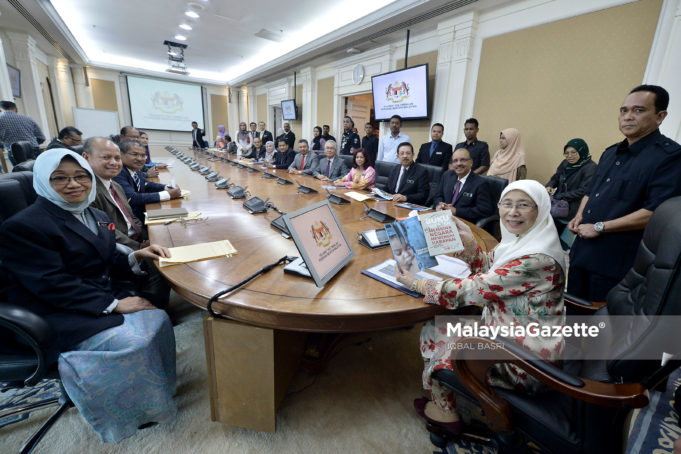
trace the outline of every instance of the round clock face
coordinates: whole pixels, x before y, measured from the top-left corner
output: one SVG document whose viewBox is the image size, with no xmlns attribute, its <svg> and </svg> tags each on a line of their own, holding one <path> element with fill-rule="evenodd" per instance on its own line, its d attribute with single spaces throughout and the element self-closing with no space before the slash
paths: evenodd
<svg viewBox="0 0 681 454">
<path fill-rule="evenodd" d="M 362 81 L 364 77 L 364 70 L 363 65 L 359 64 L 354 68 L 353 73 L 353 82 L 356 84 L 360 84 Z"/>
</svg>

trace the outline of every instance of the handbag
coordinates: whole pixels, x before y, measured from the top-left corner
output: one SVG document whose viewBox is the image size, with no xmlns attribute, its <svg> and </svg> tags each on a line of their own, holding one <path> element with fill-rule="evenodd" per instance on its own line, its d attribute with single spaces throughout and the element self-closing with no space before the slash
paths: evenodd
<svg viewBox="0 0 681 454">
<path fill-rule="evenodd" d="M 555 199 L 552 194 L 550 197 L 551 205 L 550 213 L 552 217 L 557 218 L 566 218 L 569 213 L 569 205 L 567 201 L 563 200 Z"/>
</svg>

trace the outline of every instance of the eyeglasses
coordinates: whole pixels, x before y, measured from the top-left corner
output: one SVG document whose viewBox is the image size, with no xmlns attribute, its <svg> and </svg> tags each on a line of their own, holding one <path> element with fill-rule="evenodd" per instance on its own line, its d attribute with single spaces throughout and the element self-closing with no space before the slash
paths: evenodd
<svg viewBox="0 0 681 454">
<path fill-rule="evenodd" d="M 458 162 L 464 163 L 471 159 L 465 158 L 462 158 L 458 159 L 452 159 L 451 158 L 450 163 L 455 164 L 460 163 Z"/>
<path fill-rule="evenodd" d="M 142 153 L 126 153 L 127 155 L 132 157 L 133 158 L 146 158 L 146 154 Z"/>
<path fill-rule="evenodd" d="M 567 156 L 577 156 L 580 154 L 576 151 L 564 151 L 564 155 Z"/>
<path fill-rule="evenodd" d="M 83 143 L 82 142 L 82 136 L 81 138 L 70 136 L 69 139 L 71 141 L 77 144 Z"/>
<path fill-rule="evenodd" d="M 92 181 L 91 174 L 81 174 L 71 177 L 63 176 L 59 176 L 51 177 L 49 181 L 53 187 L 62 187 L 66 186 L 73 180 L 82 185 Z"/>
<path fill-rule="evenodd" d="M 520 212 L 526 212 L 538 207 L 536 205 L 525 202 L 520 202 L 516 204 L 507 201 L 505 202 L 499 202 L 497 207 L 507 210 L 511 210 L 514 208 Z"/>
</svg>

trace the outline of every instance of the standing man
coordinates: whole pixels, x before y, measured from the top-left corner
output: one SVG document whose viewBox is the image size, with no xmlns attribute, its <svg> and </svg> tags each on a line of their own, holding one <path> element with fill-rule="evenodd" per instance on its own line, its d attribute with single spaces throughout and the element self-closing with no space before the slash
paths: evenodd
<svg viewBox="0 0 681 454">
<path fill-rule="evenodd" d="M 277 139 L 278 143 L 282 138 L 288 145 L 288 149 L 294 150 L 295 141 L 296 135 L 291 131 L 289 122 L 284 122 L 283 125 L 284 133 L 280 135 Z"/>
<path fill-rule="evenodd" d="M 295 150 L 289 148 L 288 144 L 284 138 L 280 137 L 278 141 L 278 147 L 276 152 L 275 150 L 274 157 L 272 163 L 275 168 L 280 169 L 288 169 L 293 162 L 295 157 Z"/>
<path fill-rule="evenodd" d="M 472 168 L 474 173 L 483 174 L 488 170 L 490 165 L 490 157 L 488 145 L 486 142 L 480 141 L 477 138 L 477 134 L 479 130 L 478 126 L 479 124 L 477 119 L 473 118 L 470 118 L 465 121 L 464 130 L 466 141 L 459 143 L 455 146 L 455 150 L 462 148 L 466 148 L 469 152 L 473 161 Z"/>
<path fill-rule="evenodd" d="M 318 165 L 312 173 L 314 177 L 326 182 L 330 182 L 343 177 L 349 172 L 343 160 L 337 157 L 337 145 L 335 141 L 331 140 L 325 143 L 325 157 L 319 160 Z"/>
<path fill-rule="evenodd" d="M 45 136 L 36 122 L 31 118 L 17 113 L 17 107 L 15 103 L 10 101 L 0 101 L 0 108 L 3 112 L 0 115 L 0 140 L 4 143 L 4 147 L 8 152 L 9 159 L 13 165 L 17 164 L 12 154 L 11 148 L 14 143 L 20 141 L 26 141 L 30 142 L 33 148 L 33 156 L 27 156 L 29 159 L 37 157 L 40 153 L 39 144 L 45 141 Z"/>
<path fill-rule="evenodd" d="M 416 162 L 422 164 L 426 164 L 441 167 L 446 171 L 450 162 L 452 154 L 452 145 L 442 141 L 444 126 L 440 123 L 435 123 L 431 128 L 431 142 L 425 143 L 421 145 L 419 153 Z"/>
<path fill-rule="evenodd" d="M 362 148 L 368 152 L 372 163 L 376 161 L 378 150 L 379 140 L 374 133 L 374 129 L 372 124 L 369 122 L 365 124 L 365 130 L 366 136 L 362 140 Z"/>
<path fill-rule="evenodd" d="M 257 129 L 257 124 L 254 122 L 250 122 L 249 125 L 250 129 L 249 134 L 251 138 L 251 143 L 253 143 L 253 139 L 258 138 L 260 137 L 260 133 Z"/>
<path fill-rule="evenodd" d="M 48 150 L 55 148 L 64 148 L 68 149 L 72 151 L 76 151 L 73 147 L 81 145 L 82 141 L 82 132 L 76 128 L 72 126 L 68 126 L 59 131 L 58 137 L 54 139 L 50 142 L 46 148 Z"/>
<path fill-rule="evenodd" d="M 193 140 L 192 145 L 193 148 L 204 148 L 205 145 L 204 140 L 204 130 L 198 128 L 198 124 L 195 120 L 192 123 L 192 136 Z"/>
<path fill-rule="evenodd" d="M 361 145 L 359 135 L 353 131 L 354 127 L 354 122 L 351 117 L 346 115 L 343 121 L 343 125 L 344 131 L 342 137 L 340 154 L 350 155 L 354 154 L 354 150 L 359 149 Z"/>
<path fill-rule="evenodd" d="M 461 148 L 454 152 L 450 162 L 455 169 L 444 172 L 440 180 L 434 202 L 437 211 L 448 209 L 455 215 L 474 223 L 495 213 L 495 207 L 491 197 L 491 190 L 488 180 L 472 172 L 472 160 L 467 149 Z"/>
<path fill-rule="evenodd" d="M 664 88 L 653 85 L 642 85 L 633 89 L 623 102 L 619 111 L 619 127 L 626 139 L 613 145 L 604 152 L 576 215 L 567 226 L 577 235 L 571 250 L 568 283 L 568 293 L 593 301 L 605 301 L 607 293 L 620 281 L 632 266 L 645 227 L 654 210 L 665 200 L 681 194 L 681 145 L 661 134 L 658 128 L 667 115 L 669 96 Z"/>
<path fill-rule="evenodd" d="M 420 165 L 414 162 L 414 150 L 412 144 L 408 142 L 402 142 L 397 147 L 397 151 L 401 166 L 393 168 L 390 174 L 387 185 L 387 192 L 393 195 L 393 201 L 398 202 L 408 202 L 421 205 L 426 202 L 429 194 L 429 178 L 427 170 Z"/>
<path fill-rule="evenodd" d="M 322 138 L 326 141 L 327 141 L 331 140 L 335 142 L 336 140 L 334 136 L 330 135 L 330 126 L 328 125 L 323 125 L 322 128 Z"/>
<path fill-rule="evenodd" d="M 380 141 L 379 146 L 377 160 L 400 163 L 397 153 L 399 145 L 405 142 L 411 143 L 410 139 L 407 135 L 400 133 L 402 118 L 398 115 L 393 115 L 390 119 L 390 133 L 384 136 Z"/>
<path fill-rule="evenodd" d="M 274 140 L 273 136 L 271 132 L 265 129 L 266 125 L 264 121 L 260 121 L 258 125 L 258 131 L 260 135 L 261 143 L 265 145 L 268 141 L 272 141 Z"/>
<path fill-rule="evenodd" d="M 123 189 L 135 216 L 140 220 L 144 219 L 144 213 L 146 209 L 146 204 L 175 199 L 181 197 L 181 191 L 179 187 L 171 188 L 162 184 L 149 181 L 146 179 L 141 171 L 145 164 L 146 158 L 146 152 L 140 143 L 133 141 L 124 141 L 119 145 L 123 164 L 123 169 L 114 179 Z"/>
<path fill-rule="evenodd" d="M 309 145 L 306 139 L 300 139 L 298 143 L 298 152 L 295 156 L 294 160 L 288 169 L 288 172 L 292 174 L 312 174 L 318 163 L 318 155 L 315 153 L 309 153 Z"/>
</svg>

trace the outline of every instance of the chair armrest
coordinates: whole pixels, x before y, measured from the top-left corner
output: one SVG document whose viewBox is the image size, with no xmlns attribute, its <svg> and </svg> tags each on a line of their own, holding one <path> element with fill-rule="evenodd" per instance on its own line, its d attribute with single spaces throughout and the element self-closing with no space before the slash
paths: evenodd
<svg viewBox="0 0 681 454">
<path fill-rule="evenodd" d="M 25 343 L 32 348 L 38 359 L 38 365 L 34 373 L 24 381 L 27 386 L 32 386 L 42 379 L 50 366 L 57 360 L 59 353 L 55 333 L 43 318 L 21 307 L 1 302 L 0 305 L 0 327 L 5 327 L 17 335 Z"/>
<path fill-rule="evenodd" d="M 567 307 L 575 310 L 576 312 L 588 315 L 594 314 L 597 310 L 606 305 L 606 302 L 592 302 L 582 298 L 577 297 L 568 293 L 564 293 L 564 303 Z"/>
<path fill-rule="evenodd" d="M 475 225 L 479 227 L 484 229 L 487 225 L 488 224 L 494 221 L 498 221 L 500 219 L 498 215 L 499 214 L 493 214 L 493 215 L 483 218 L 477 221 Z"/>
<path fill-rule="evenodd" d="M 557 367 L 548 363 L 531 352 L 525 350 L 512 340 L 504 339 L 493 340 L 478 337 L 460 338 L 459 343 L 467 343 L 478 348 L 454 350 L 451 357 L 455 376 L 480 403 L 487 418 L 490 429 L 496 432 L 506 432 L 512 430 L 511 416 L 509 404 L 487 383 L 487 371 L 496 363 L 512 363 L 548 386 L 573 398 L 601 406 L 629 408 L 643 408 L 649 403 L 648 391 L 639 383 L 616 384 L 599 382 L 569 375 Z"/>
</svg>

